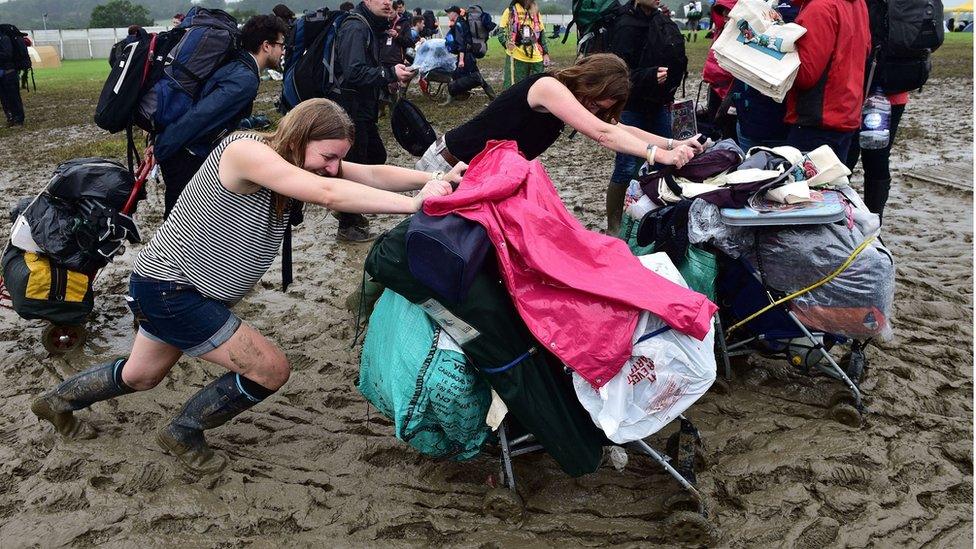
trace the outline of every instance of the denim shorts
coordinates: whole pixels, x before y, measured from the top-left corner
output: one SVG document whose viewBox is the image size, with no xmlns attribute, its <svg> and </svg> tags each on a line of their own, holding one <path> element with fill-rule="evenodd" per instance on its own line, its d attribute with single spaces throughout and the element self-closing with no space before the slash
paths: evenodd
<svg viewBox="0 0 976 549">
<path fill-rule="evenodd" d="M 133 272 L 130 279 L 127 303 L 139 325 L 139 331 L 150 339 L 173 346 L 190 356 L 199 357 L 215 349 L 231 338 L 240 326 L 241 320 L 222 302 L 202 296 L 192 285 L 143 277 Z"/>
<path fill-rule="evenodd" d="M 650 113 L 646 113 L 634 111 L 622 111 L 620 119 L 621 123 L 667 138 L 671 135 L 671 116 L 667 107 L 663 107 Z M 633 179 L 644 160 L 628 154 L 616 153 L 614 168 L 611 178 L 612 183 L 620 185 L 628 185 Z"/>
</svg>

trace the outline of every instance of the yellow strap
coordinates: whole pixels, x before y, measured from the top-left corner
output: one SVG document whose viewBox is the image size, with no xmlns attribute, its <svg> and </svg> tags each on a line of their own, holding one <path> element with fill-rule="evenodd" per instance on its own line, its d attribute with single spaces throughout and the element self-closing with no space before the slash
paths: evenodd
<svg viewBox="0 0 976 549">
<path fill-rule="evenodd" d="M 35 253 L 29 252 L 24 253 L 24 261 L 30 272 L 25 297 L 31 299 L 45 300 L 49 299 L 52 275 L 49 261 L 45 258 Z"/>
<path fill-rule="evenodd" d="M 863 250 L 875 240 L 876 236 L 871 236 L 861 243 L 844 262 L 840 267 L 826 277 L 809 286 L 780 299 L 752 314 L 743 320 L 735 324 L 728 329 L 726 333 L 729 334 L 738 328 L 747 323 L 771 309 L 781 304 L 796 298 L 817 288 L 828 282 L 836 277 L 850 266 Z"/>
<path fill-rule="evenodd" d="M 25 297 L 30 299 L 45 300 L 52 300 L 51 291 L 53 273 L 48 259 L 33 252 L 25 252 L 24 257 L 25 263 L 30 272 Z M 83 273 L 66 269 L 67 277 L 64 300 L 66 302 L 81 303 L 89 292 L 89 277 Z"/>
<path fill-rule="evenodd" d="M 67 281 L 65 295 L 65 302 L 82 302 L 87 294 L 89 286 L 89 277 L 82 273 L 70 270 L 67 270 Z"/>
</svg>

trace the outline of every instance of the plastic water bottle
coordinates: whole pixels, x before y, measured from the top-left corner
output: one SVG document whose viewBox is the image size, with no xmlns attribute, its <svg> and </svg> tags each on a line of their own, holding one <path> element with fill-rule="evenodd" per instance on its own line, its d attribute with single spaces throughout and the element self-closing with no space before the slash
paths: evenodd
<svg viewBox="0 0 976 549">
<path fill-rule="evenodd" d="M 887 146 L 889 142 L 889 133 L 891 105 L 887 97 L 880 90 L 875 89 L 864 103 L 862 114 L 862 125 L 859 137 L 859 141 L 861 149 L 881 149 Z"/>
</svg>

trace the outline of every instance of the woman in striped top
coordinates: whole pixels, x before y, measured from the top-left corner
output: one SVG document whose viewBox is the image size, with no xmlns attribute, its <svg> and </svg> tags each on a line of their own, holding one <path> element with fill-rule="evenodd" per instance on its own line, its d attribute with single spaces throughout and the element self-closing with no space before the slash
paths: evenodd
<svg viewBox="0 0 976 549">
<path fill-rule="evenodd" d="M 352 122 L 342 109 L 329 100 L 315 99 L 303 102 L 282 119 L 276 132 L 269 135 L 237 133 L 226 138 L 211 154 L 184 190 L 168 217 L 136 260 L 127 301 L 140 326 L 129 355 L 74 375 L 35 400 L 30 408 L 39 418 L 47 420 L 66 438 L 93 438 L 96 430 L 71 414 L 96 402 L 155 387 L 184 353 L 225 367 L 230 371 L 196 393 L 173 420 L 156 432 L 157 443 L 176 456 L 185 468 L 197 474 L 217 474 L 226 464 L 226 456 L 209 448 L 202 431 L 222 424 L 274 393 L 289 378 L 290 368 L 285 356 L 277 346 L 231 312 L 229 307 L 241 299 L 268 270 L 281 245 L 292 201 L 299 200 L 350 213 L 416 213 L 426 197 L 449 194 L 452 182 L 459 182 L 465 166 L 434 174 L 390 166 L 342 163 L 355 135 Z M 419 189 L 413 198 L 396 192 Z"/>
</svg>

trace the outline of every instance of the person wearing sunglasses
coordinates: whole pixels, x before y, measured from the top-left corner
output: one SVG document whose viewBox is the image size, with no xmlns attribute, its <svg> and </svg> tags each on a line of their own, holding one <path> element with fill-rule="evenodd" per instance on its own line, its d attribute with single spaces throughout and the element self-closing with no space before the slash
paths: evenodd
<svg viewBox="0 0 976 549">
<path fill-rule="evenodd" d="M 224 137 L 237 128 L 241 120 L 249 116 L 259 88 L 261 72 L 266 69 L 280 69 L 287 26 L 282 19 L 274 15 L 259 15 L 248 19 L 241 31 L 241 50 L 235 58 L 218 69 L 204 84 L 199 97 L 180 118 L 164 127 L 155 135 L 152 151 L 162 172 L 165 185 L 164 204 L 164 217 L 168 217 L 185 186 L 201 167 L 209 154 Z"/>
</svg>

